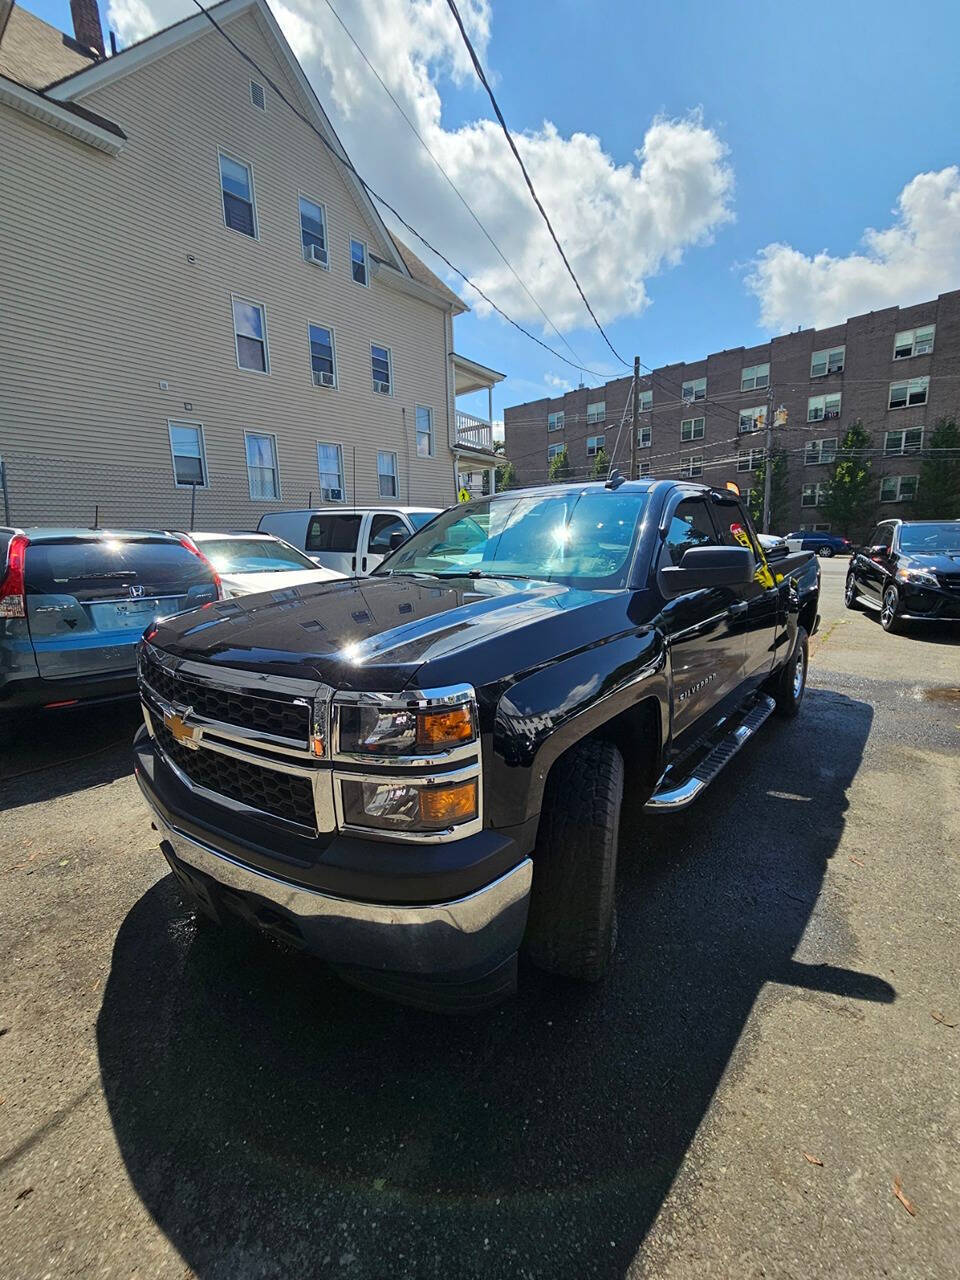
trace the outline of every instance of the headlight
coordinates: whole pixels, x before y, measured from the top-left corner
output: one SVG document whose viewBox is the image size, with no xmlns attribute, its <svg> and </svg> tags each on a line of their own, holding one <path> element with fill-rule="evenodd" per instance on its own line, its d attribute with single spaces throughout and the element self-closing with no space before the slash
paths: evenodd
<svg viewBox="0 0 960 1280">
<path fill-rule="evenodd" d="M 407 706 L 392 705 L 372 696 L 367 700 L 338 702 L 339 750 L 342 754 L 391 757 L 438 754 L 474 742 L 477 738 L 476 704 L 471 691 L 465 691 L 452 706 L 440 701 L 437 705 L 412 703 Z"/>
<path fill-rule="evenodd" d="M 440 785 L 422 786 L 393 779 L 382 783 L 369 780 L 342 780 L 343 817 L 346 823 L 352 826 L 395 831 L 434 831 L 443 830 L 476 819 L 478 811 L 478 789 L 476 777 Z"/>
<path fill-rule="evenodd" d="M 924 586 L 930 586 L 937 587 L 939 584 L 937 578 L 932 572 L 920 569 L 905 569 L 901 568 L 896 571 L 896 575 L 897 579 L 903 582 Z"/>
</svg>

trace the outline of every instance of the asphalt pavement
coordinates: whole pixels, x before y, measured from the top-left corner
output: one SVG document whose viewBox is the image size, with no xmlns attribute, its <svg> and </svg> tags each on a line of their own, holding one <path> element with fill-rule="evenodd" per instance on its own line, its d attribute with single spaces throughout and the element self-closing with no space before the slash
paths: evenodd
<svg viewBox="0 0 960 1280">
<path fill-rule="evenodd" d="M 134 706 L 38 720 L 28 745 L 0 758 L 0 1275 L 16 1280 L 69 1277 L 241 1280 L 278 1277 L 554 1278 L 957 1277 L 960 1262 L 960 629 L 886 636 L 875 616 L 842 608 L 843 561 L 824 562 L 823 626 L 812 647 L 810 685 L 798 720 L 769 722 L 689 812 L 627 822 L 621 844 L 619 952 L 604 984 L 584 990 L 524 970 L 519 997 L 482 1017 L 446 1018 L 402 1008 L 349 988 L 316 964 L 238 929 L 206 929 L 181 905 L 130 771 Z"/>
</svg>

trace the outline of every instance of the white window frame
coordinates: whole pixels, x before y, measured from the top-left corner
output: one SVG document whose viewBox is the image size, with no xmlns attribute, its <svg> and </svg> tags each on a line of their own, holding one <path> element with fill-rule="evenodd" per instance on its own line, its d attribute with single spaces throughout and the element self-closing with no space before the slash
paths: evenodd
<svg viewBox="0 0 960 1280">
<path fill-rule="evenodd" d="M 330 270 L 330 231 L 326 207 L 325 203 L 302 189 L 298 189 L 297 196 L 297 231 L 301 254 L 304 261 L 325 270 Z M 320 209 L 322 217 L 325 259 L 320 260 L 308 255 L 303 242 L 302 212 L 300 206 L 300 199 L 305 200 Z"/>
<path fill-rule="evenodd" d="M 830 374 L 843 372 L 845 365 L 845 344 L 839 346 L 817 350 L 811 353 L 810 370 L 810 378 L 826 377 Z M 830 368 L 831 358 L 839 355 L 839 365 L 835 368 Z M 818 361 L 818 357 L 822 357 L 823 369 L 819 371 L 815 370 L 814 366 Z"/>
<path fill-rule="evenodd" d="M 421 458 L 433 458 L 435 454 L 434 412 L 432 407 L 421 403 L 415 403 L 415 437 L 416 457 Z M 427 435 L 429 447 L 427 453 L 421 453 L 419 446 L 421 432 L 419 420 L 419 414 L 422 409 L 428 414 L 428 421 L 429 425 Z"/>
<path fill-rule="evenodd" d="M 914 500 L 918 491 L 919 479 L 919 474 L 904 475 L 882 477 L 880 482 L 879 499 L 880 503 L 888 503 L 910 501 Z M 905 479 L 914 481 L 913 492 L 904 497 L 902 493 L 902 484 Z M 896 494 L 892 497 L 884 495 L 884 486 L 894 480 L 896 487 Z"/>
<path fill-rule="evenodd" d="M 767 408 L 765 405 L 761 405 L 748 408 L 739 409 L 738 434 L 746 434 L 754 432 L 761 429 L 759 422 L 760 417 L 765 416 Z M 749 417 L 749 424 L 745 425 L 744 421 L 745 417 Z"/>
<path fill-rule="evenodd" d="M 759 463 L 763 461 L 764 449 L 761 447 L 752 449 L 746 452 L 738 451 L 737 456 L 737 472 L 748 472 L 756 470 Z"/>
<path fill-rule="evenodd" d="M 209 489 L 209 477 L 205 452 L 205 444 L 203 426 L 201 421 L 182 418 L 167 418 L 167 424 L 175 488 L 188 490 L 193 488 L 204 489 Z M 203 483 L 195 485 L 188 482 L 181 482 L 177 481 L 176 459 L 177 455 L 174 449 L 173 440 L 173 431 L 174 427 L 179 427 L 196 429 L 198 433 Z"/>
<path fill-rule="evenodd" d="M 231 319 L 235 341 L 235 353 L 238 370 L 244 373 L 259 376 L 270 376 L 270 361 L 267 318 L 265 303 L 237 294 L 231 293 Z M 263 370 L 250 368 L 241 364 L 239 357 L 239 336 L 234 309 L 234 302 L 240 302 L 250 306 L 256 307 L 260 310 L 263 330 L 264 362 L 265 366 Z"/>
<path fill-rule="evenodd" d="M 398 455 L 395 451 L 379 450 L 377 456 L 378 495 L 382 499 L 393 499 L 396 503 L 399 499 L 399 476 Z M 381 461 L 385 458 L 393 458 L 393 469 L 392 476 L 394 483 L 395 493 L 383 493 L 382 478 L 391 474 L 391 473 L 381 471 Z"/>
<path fill-rule="evenodd" d="M 680 421 L 680 438 L 681 442 L 691 442 L 695 440 L 703 439 L 705 434 L 705 417 L 701 416 Z M 689 433 L 685 434 L 685 429 L 689 427 Z M 699 431 L 695 430 L 699 423 Z"/>
<path fill-rule="evenodd" d="M 586 437 L 586 451 L 587 457 L 596 457 L 599 452 L 605 448 L 605 435 L 599 435 Z"/>
<path fill-rule="evenodd" d="M 703 463 L 704 459 L 702 454 L 698 455 L 688 455 L 680 458 L 680 476 L 683 478 L 695 478 L 703 475 Z"/>
<path fill-rule="evenodd" d="M 250 81 L 250 97 L 251 105 L 256 109 L 266 113 L 266 90 L 264 85 L 259 81 L 252 79 Z M 254 91 L 255 89 L 259 90 L 261 96 L 263 100 L 263 106 L 256 101 Z"/>
<path fill-rule="evenodd" d="M 559 442 L 548 444 L 547 453 L 547 461 L 549 465 L 553 458 L 566 451 L 566 444 Z"/>
<path fill-rule="evenodd" d="M 640 389 L 638 397 L 638 412 L 651 412 L 653 405 L 653 389 Z"/>
<path fill-rule="evenodd" d="M 338 442 L 317 440 L 317 455 L 318 479 L 322 502 L 341 503 L 346 503 L 346 495 L 342 444 Z M 340 482 L 339 487 L 341 495 L 340 499 L 324 496 L 331 491 L 323 485 L 323 476 L 331 473 L 321 470 L 320 459 L 320 448 L 336 449 L 338 463 L 338 477 Z"/>
<path fill-rule="evenodd" d="M 371 362 L 371 385 L 374 394 L 384 396 L 393 397 L 395 382 L 391 348 L 382 344 L 371 342 L 370 346 Z M 386 392 L 379 390 L 373 384 L 377 381 L 373 375 L 373 352 L 374 346 L 387 353 L 387 362 L 389 378 L 389 390 Z"/>
<path fill-rule="evenodd" d="M 804 465 L 832 465 L 836 460 L 839 447 L 839 437 L 830 437 L 821 439 L 807 441 L 804 452 Z M 824 457 L 824 446 L 832 445 L 832 456 Z"/>
<path fill-rule="evenodd" d="M 824 496 L 825 486 L 822 482 L 811 482 L 802 486 L 801 491 L 801 509 L 812 509 L 820 507 Z M 814 502 L 805 501 L 809 490 L 813 491 Z"/>
<path fill-rule="evenodd" d="M 901 331 L 895 334 L 893 358 L 896 361 L 913 358 L 917 356 L 930 354 L 934 351 L 935 341 L 936 323 L 927 325 L 921 325 L 909 330 Z M 930 331 L 929 345 L 923 351 L 916 351 L 918 334 L 925 334 Z M 897 355 L 898 347 L 907 346 L 906 342 L 897 341 L 905 338 L 909 335 L 910 351 L 901 355 Z"/>
<path fill-rule="evenodd" d="M 829 421 L 840 417 L 842 408 L 842 392 L 831 392 L 820 395 L 808 397 L 807 422 Z M 836 401 L 836 409 L 828 408 L 828 402 Z"/>
<path fill-rule="evenodd" d="M 592 402 L 587 405 L 586 416 L 586 421 L 587 425 L 595 425 L 606 422 L 606 404 L 605 399 L 598 402 Z"/>
<path fill-rule="evenodd" d="M 770 372 L 770 362 L 766 361 L 752 366 L 741 368 L 741 378 L 740 391 L 744 392 L 765 389 L 769 386 Z"/>
<path fill-rule="evenodd" d="M 923 439 L 924 429 L 922 426 L 886 431 L 884 439 L 884 456 L 902 456 L 920 452 L 923 447 Z M 919 433 L 919 441 L 915 444 L 907 445 L 905 437 L 911 433 Z M 891 447 L 891 437 L 899 437 L 899 446 Z"/>
<path fill-rule="evenodd" d="M 338 390 L 338 367 L 336 347 L 336 335 L 333 326 L 319 321 L 308 321 L 307 329 L 308 349 L 308 357 L 311 375 L 311 380 L 314 387 L 325 390 Z M 331 337 L 332 370 L 333 382 L 329 383 L 317 382 L 315 372 L 312 365 L 312 348 L 311 327 L 317 327 L 327 330 Z"/>
<path fill-rule="evenodd" d="M 639 471 L 640 477 L 646 476 L 650 474 L 651 464 L 649 461 L 641 461 L 639 464 Z"/>
<path fill-rule="evenodd" d="M 244 442 L 244 461 L 248 476 L 248 490 L 250 500 L 256 502 L 273 502 L 282 501 L 282 492 L 278 445 L 276 433 L 245 428 L 243 432 Z M 254 496 L 247 447 L 249 437 L 272 439 L 273 445 L 274 472 L 276 481 L 276 494 L 272 497 Z"/>
<path fill-rule="evenodd" d="M 370 288 L 370 261 L 369 248 L 367 242 L 351 235 L 349 246 L 349 265 L 351 281 L 361 287 Z M 353 248 L 355 244 L 360 246 L 363 250 L 364 280 L 360 281 L 356 280 L 353 271 L 354 262 L 353 257 Z"/>
<path fill-rule="evenodd" d="M 831 532 L 831 523 L 799 524 L 799 526 L 799 532 Z"/>
<path fill-rule="evenodd" d="M 259 223 L 254 171 L 252 163 L 225 149 L 218 146 L 217 151 L 217 171 L 222 221 L 225 228 L 249 241 L 252 239 L 259 242 Z M 221 156 L 245 168 L 249 175 L 254 235 L 252 237 L 245 232 L 229 225 L 226 218 L 226 210 L 224 200 L 223 178 L 220 163 Z"/>
<path fill-rule="evenodd" d="M 928 403 L 929 397 L 929 385 L 930 379 L 929 375 L 907 379 L 900 379 L 893 381 L 889 384 L 888 401 L 888 410 L 892 411 L 919 407 Z M 904 387 L 906 398 L 903 404 L 892 405 L 893 392 L 896 387 Z M 920 385 L 922 384 L 924 395 L 923 400 L 910 403 L 911 389 Z"/>
<path fill-rule="evenodd" d="M 564 428 L 564 423 L 565 415 L 563 410 L 548 413 L 547 426 L 548 431 L 560 430 Z M 558 419 L 560 420 L 551 422 L 551 419 Z"/>
<path fill-rule="evenodd" d="M 707 376 L 682 382 L 681 399 L 683 403 L 694 403 L 706 399 L 707 389 Z"/>
<path fill-rule="evenodd" d="M 637 447 L 641 449 L 646 448 L 650 448 L 652 444 L 652 426 L 640 424 L 637 430 Z"/>
</svg>

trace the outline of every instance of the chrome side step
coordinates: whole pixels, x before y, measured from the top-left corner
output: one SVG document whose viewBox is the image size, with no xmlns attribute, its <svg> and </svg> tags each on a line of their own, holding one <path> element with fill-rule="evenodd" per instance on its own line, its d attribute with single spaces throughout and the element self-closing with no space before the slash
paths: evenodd
<svg viewBox="0 0 960 1280">
<path fill-rule="evenodd" d="M 660 784 L 645 805 L 645 810 L 659 813 L 672 812 L 685 808 L 695 800 L 739 750 L 749 738 L 753 736 L 775 709 L 774 699 L 763 694 L 737 727 L 726 734 L 696 767 L 686 780 L 676 785 L 669 781 Z"/>
</svg>

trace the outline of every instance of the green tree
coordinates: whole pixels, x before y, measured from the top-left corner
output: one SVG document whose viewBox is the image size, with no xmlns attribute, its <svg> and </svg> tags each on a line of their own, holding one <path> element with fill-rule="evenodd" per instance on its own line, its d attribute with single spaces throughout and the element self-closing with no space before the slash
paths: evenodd
<svg viewBox="0 0 960 1280">
<path fill-rule="evenodd" d="M 568 455 L 566 445 L 550 460 L 548 468 L 548 481 L 552 482 L 561 481 L 567 478 L 569 474 Z"/>
<path fill-rule="evenodd" d="M 496 468 L 496 485 L 497 491 L 505 490 L 515 486 L 517 483 L 517 475 L 515 466 L 512 461 L 506 460 Z"/>
<path fill-rule="evenodd" d="M 863 535 L 872 521 L 877 501 L 871 463 L 867 453 L 871 446 L 871 437 L 858 419 L 849 427 L 842 440 L 826 488 L 826 492 L 820 510 L 837 532 L 849 537 Z"/>
<path fill-rule="evenodd" d="M 595 455 L 592 472 L 592 478 L 595 480 L 606 480 L 609 469 L 609 462 L 604 448 L 602 446 Z"/>
<path fill-rule="evenodd" d="M 960 430 L 953 419 L 941 419 L 930 436 L 921 465 L 915 507 L 917 517 L 925 519 L 950 519 L 960 517 Z"/>
<path fill-rule="evenodd" d="M 771 507 L 769 528 L 772 532 L 777 531 L 786 515 L 788 500 L 788 456 L 782 448 L 773 449 L 771 457 Z M 748 496 L 748 503 L 751 516 L 758 529 L 763 530 L 763 505 L 766 465 L 766 459 L 763 459 L 754 472 Z"/>
</svg>

